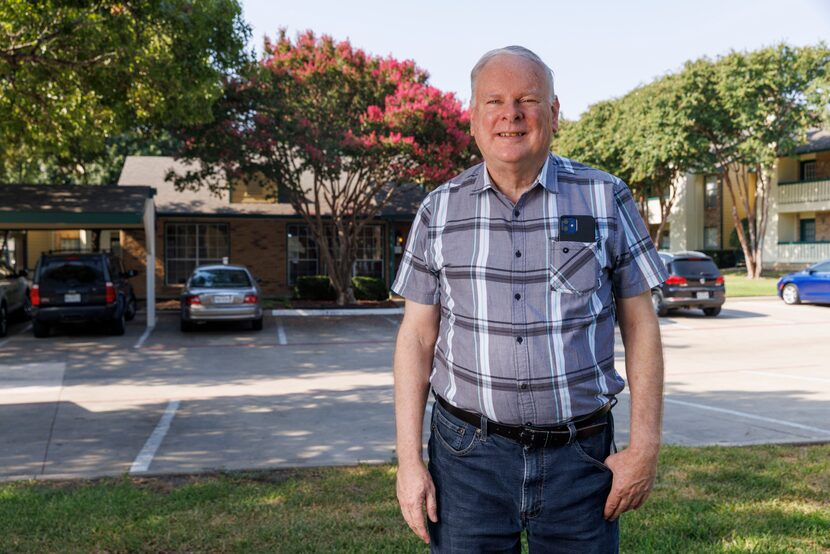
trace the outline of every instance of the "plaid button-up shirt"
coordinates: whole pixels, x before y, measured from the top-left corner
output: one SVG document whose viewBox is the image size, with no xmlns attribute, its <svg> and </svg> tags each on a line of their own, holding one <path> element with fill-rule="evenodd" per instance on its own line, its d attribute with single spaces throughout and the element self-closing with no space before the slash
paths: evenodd
<svg viewBox="0 0 830 554">
<path fill-rule="evenodd" d="M 627 186 L 615 176 L 551 154 L 533 185 L 515 205 L 492 184 L 483 163 L 473 167 L 431 192 L 424 200 L 413 223 L 393 291 L 420 304 L 441 304 L 441 317 L 430 382 L 434 391 L 452 404 L 502 423 L 545 425 L 561 423 L 596 410 L 624 389 L 624 381 L 614 368 L 614 298 L 635 296 L 664 281 L 667 276 Z M 592 215 L 597 226 L 593 243 L 560 239 L 560 216 Z"/>
</svg>

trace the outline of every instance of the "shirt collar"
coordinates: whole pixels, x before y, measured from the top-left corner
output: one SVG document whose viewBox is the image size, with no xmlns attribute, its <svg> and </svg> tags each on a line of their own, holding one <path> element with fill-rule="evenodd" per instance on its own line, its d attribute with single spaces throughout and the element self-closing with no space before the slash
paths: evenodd
<svg viewBox="0 0 830 554">
<path fill-rule="evenodd" d="M 574 173 L 572 165 L 565 159 L 549 153 L 539 173 L 530 188 L 540 185 L 552 193 L 558 193 L 558 180 L 557 175 L 559 170 L 569 173 Z M 482 164 L 480 173 L 477 177 L 471 195 L 485 190 L 494 188 L 488 172 L 486 162 Z"/>
</svg>

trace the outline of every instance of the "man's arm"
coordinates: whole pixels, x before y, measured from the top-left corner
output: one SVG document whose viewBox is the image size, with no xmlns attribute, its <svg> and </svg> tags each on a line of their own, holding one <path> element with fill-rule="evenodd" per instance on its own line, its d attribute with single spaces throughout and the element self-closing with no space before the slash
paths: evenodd
<svg viewBox="0 0 830 554">
<path fill-rule="evenodd" d="M 641 506 L 649 495 L 654 481 L 661 437 L 662 400 L 663 390 L 663 360 L 659 326 L 651 301 L 651 294 L 649 290 L 641 295 L 616 300 L 617 314 L 625 350 L 626 373 L 630 391 L 631 416 L 630 429 L 630 440 L 628 448 L 607 458 L 605 462 L 613 471 L 613 483 L 605 506 L 604 517 L 612 521 L 625 511 L 636 509 Z"/>
<path fill-rule="evenodd" d="M 398 332 L 394 360 L 394 389 L 397 439 L 396 444 L 398 462 L 397 485 L 397 495 L 403 516 L 414 532 L 428 544 L 429 538 L 423 514 L 424 503 L 431 521 L 437 522 L 437 506 L 433 482 L 423 462 L 422 451 L 422 434 L 423 420 L 429 388 L 429 380 L 439 325 L 439 305 L 426 305 L 406 300 L 403 320 Z"/>
</svg>

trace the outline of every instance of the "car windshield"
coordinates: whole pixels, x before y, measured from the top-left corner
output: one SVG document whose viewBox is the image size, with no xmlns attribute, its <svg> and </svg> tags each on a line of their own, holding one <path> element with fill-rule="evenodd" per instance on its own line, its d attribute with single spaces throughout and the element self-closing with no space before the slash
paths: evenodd
<svg viewBox="0 0 830 554">
<path fill-rule="evenodd" d="M 55 284 L 74 285 L 89 284 L 105 280 L 102 261 L 97 258 L 77 259 L 65 258 L 59 258 L 45 261 L 40 273 L 40 284 Z"/>
<path fill-rule="evenodd" d="M 207 269 L 203 270 L 196 270 L 191 278 L 190 287 L 207 288 L 243 288 L 252 286 L 250 280 L 246 271 L 237 269 Z"/>
<path fill-rule="evenodd" d="M 825 262 L 820 262 L 810 267 L 809 269 L 814 272 L 821 273 L 826 273 L 830 272 L 830 261 L 823 261 Z"/>
<path fill-rule="evenodd" d="M 681 275 L 711 275 L 715 276 L 719 274 L 717 267 L 713 261 L 709 259 L 681 259 L 673 261 L 673 269 L 676 274 Z"/>
</svg>

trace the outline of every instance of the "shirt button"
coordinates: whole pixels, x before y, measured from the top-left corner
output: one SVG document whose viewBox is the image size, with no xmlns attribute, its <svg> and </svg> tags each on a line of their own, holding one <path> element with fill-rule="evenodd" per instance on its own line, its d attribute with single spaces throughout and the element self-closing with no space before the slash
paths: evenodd
<svg viewBox="0 0 830 554">
<path fill-rule="evenodd" d="M 525 426 L 529 427 L 533 426 L 533 423 L 528 421 L 528 422 L 525 423 Z"/>
<path fill-rule="evenodd" d="M 517 217 L 521 216 L 520 215 L 520 211 L 519 210 L 515 210 L 514 212 L 514 216 Z"/>
<path fill-rule="evenodd" d="M 515 300 L 520 300 L 521 298 L 521 294 L 517 293 L 514 296 Z"/>
<path fill-rule="evenodd" d="M 563 248 L 563 253 L 567 253 L 566 254 L 569 252 L 569 248 L 565 247 L 567 248 Z"/>
<path fill-rule="evenodd" d="M 523 342 L 523 338 L 520 336 L 516 339 L 519 344 L 521 344 Z"/>
<path fill-rule="evenodd" d="M 516 257 L 519 258 L 521 257 L 521 253 L 520 251 L 516 251 L 515 254 Z"/>
<path fill-rule="evenodd" d="M 521 383 L 520 387 L 522 391 L 523 390 L 526 390 L 528 388 L 528 384 L 526 383 Z"/>
</svg>

